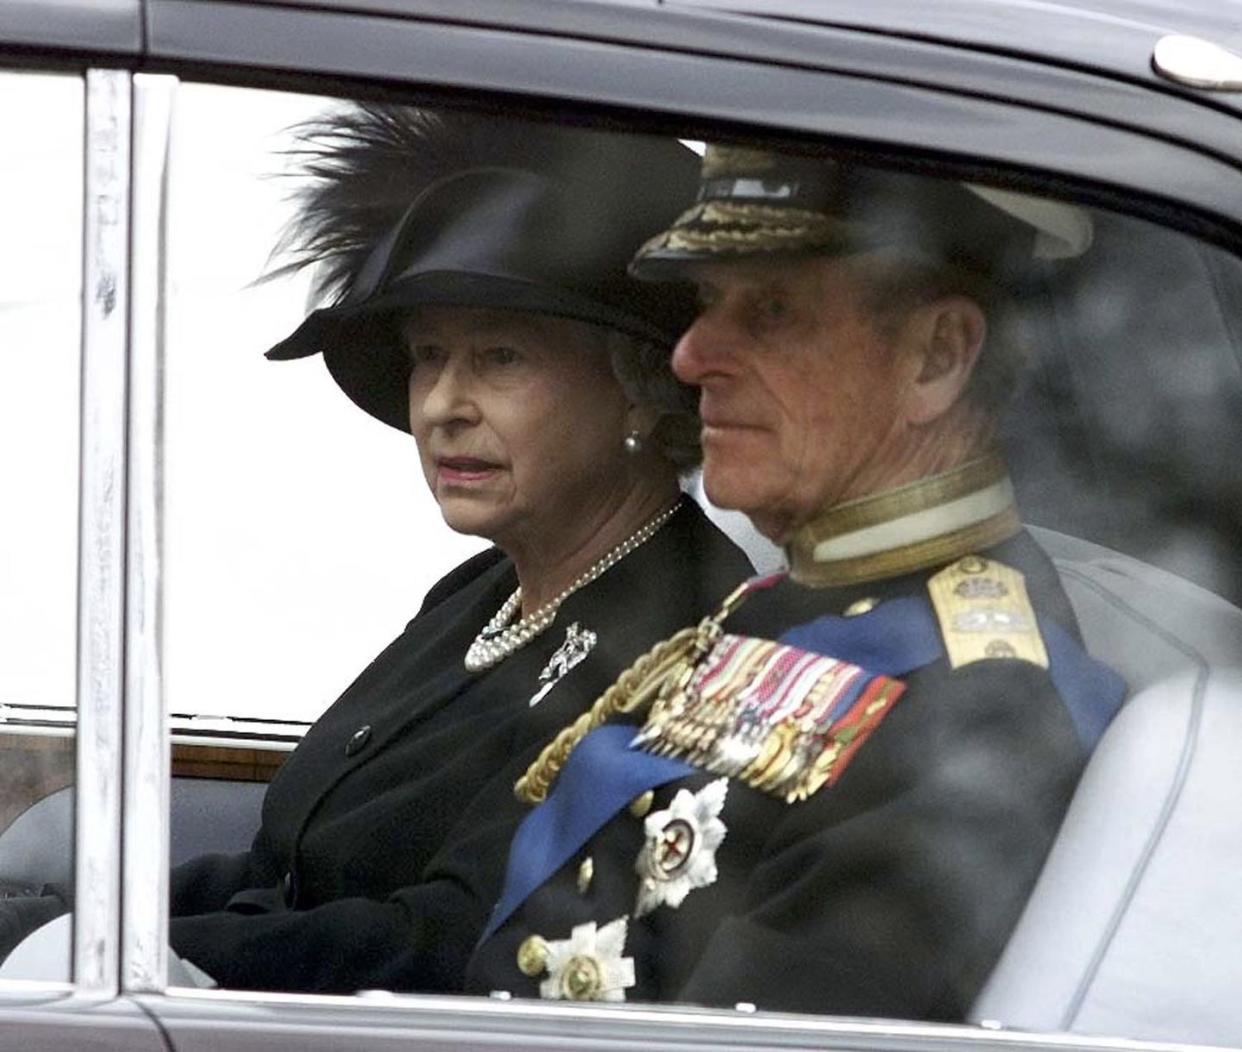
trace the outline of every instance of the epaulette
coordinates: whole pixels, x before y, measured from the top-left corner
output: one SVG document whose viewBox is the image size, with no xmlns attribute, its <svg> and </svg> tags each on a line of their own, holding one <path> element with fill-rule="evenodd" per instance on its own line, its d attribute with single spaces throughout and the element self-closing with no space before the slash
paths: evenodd
<svg viewBox="0 0 1242 1052">
<path fill-rule="evenodd" d="M 660 694 L 633 745 L 656 755 L 675 758 L 705 771 L 738 779 L 753 788 L 796 802 L 835 782 L 905 689 L 900 681 L 833 658 L 766 639 L 727 634 L 720 636 L 685 681 Z"/>
<path fill-rule="evenodd" d="M 997 561 L 969 554 L 930 578 L 928 584 L 931 602 L 939 624 L 950 666 L 955 669 L 981 660 L 1004 658 L 1024 660 L 1044 668 L 1049 668 L 1048 652 L 1027 593 L 1024 575 Z"/>
</svg>

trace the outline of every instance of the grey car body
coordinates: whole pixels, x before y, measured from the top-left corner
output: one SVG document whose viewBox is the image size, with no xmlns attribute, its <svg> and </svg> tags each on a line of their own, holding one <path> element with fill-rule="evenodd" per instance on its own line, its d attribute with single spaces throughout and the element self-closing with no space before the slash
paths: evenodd
<svg viewBox="0 0 1242 1052">
<path fill-rule="evenodd" d="M 74 944 L 75 982 L 0 988 L 0 1047 L 100 1049 L 333 1048 L 797 1048 L 906 1049 L 1117 1046 L 1116 1039 L 999 1033 L 993 1029 L 793 1017 L 672 1007 L 572 1007 L 366 993 L 348 999 L 167 992 L 166 906 L 169 813 L 158 640 L 159 545 L 149 521 L 159 513 L 157 386 L 161 165 L 168 77 L 342 94 L 488 97 L 534 115 L 566 112 L 707 137 L 716 129 L 779 140 L 822 135 L 860 155 L 898 164 L 914 159 L 939 174 L 1057 195 L 1182 231 L 1237 256 L 1242 249 L 1242 90 L 1213 90 L 1157 71 L 1154 54 L 1162 38 L 1181 33 L 1242 53 L 1242 9 L 1235 4 L 1106 2 L 1054 5 L 1020 0 L 865 3 L 804 0 L 598 2 L 565 0 L 6 0 L 0 7 L 0 62 L 9 68 L 85 74 L 87 159 L 78 686 L 78 806 L 75 836 L 79 896 Z M 1227 514 L 1208 530 L 1227 546 L 1239 521 Z M 1236 506 L 1237 490 L 1220 498 L 1226 509 Z"/>
</svg>

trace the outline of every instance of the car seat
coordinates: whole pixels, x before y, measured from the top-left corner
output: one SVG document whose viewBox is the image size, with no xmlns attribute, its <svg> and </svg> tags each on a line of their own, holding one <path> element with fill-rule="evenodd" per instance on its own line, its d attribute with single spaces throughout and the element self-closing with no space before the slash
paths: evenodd
<svg viewBox="0 0 1242 1052">
<path fill-rule="evenodd" d="M 1130 698 L 1106 733 L 1088 765 L 1038 884 L 997 966 L 970 1013 L 972 1021 L 1027 1029 L 1231 1045 L 1242 1043 L 1242 858 L 1242 808 L 1238 804 L 1235 775 L 1242 752 L 1242 611 L 1207 591 L 1144 563 L 1053 531 L 1033 528 L 1031 532 L 1052 556 L 1078 617 L 1090 652 L 1120 672 L 1130 686 Z"/>
</svg>

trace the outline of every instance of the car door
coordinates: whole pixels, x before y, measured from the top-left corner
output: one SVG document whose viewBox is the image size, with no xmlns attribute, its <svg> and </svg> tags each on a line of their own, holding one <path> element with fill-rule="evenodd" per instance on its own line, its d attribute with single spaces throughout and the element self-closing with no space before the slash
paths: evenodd
<svg viewBox="0 0 1242 1052">
<path fill-rule="evenodd" d="M 376 551 L 399 553 L 402 530 L 339 566 L 339 579 L 311 578 L 308 590 L 339 598 L 290 597 L 306 552 L 262 537 L 311 518 L 338 541 L 360 527 L 301 500 L 352 425 L 309 372 L 295 400 L 308 412 L 275 415 L 285 381 L 267 380 L 256 354 L 299 314 L 305 287 L 246 284 L 265 270 L 265 248 L 278 234 L 281 193 L 263 180 L 280 167 L 282 129 L 321 108 L 356 97 L 429 105 L 483 106 L 533 120 L 596 124 L 688 139 L 825 145 L 865 162 L 1068 198 L 1094 210 L 1116 256 L 1203 257 L 1203 279 L 1236 289 L 1242 238 L 1236 115 L 1159 84 L 1147 72 L 1148 51 L 1160 34 L 1140 22 L 1117 26 L 1118 60 L 1088 63 L 1062 21 L 1047 48 L 1001 46 L 1022 30 L 923 33 L 919 13 L 874 19 L 859 7 L 817 25 L 818 11 L 789 4 L 787 22 L 700 9 L 708 5 L 575 3 L 214 3 L 213 0 L 146 0 L 140 41 L 110 23 L 80 37 L 28 28 L 10 31 L 15 55 L 33 48 L 84 52 L 88 128 L 93 91 L 131 157 L 125 395 L 112 386 L 83 404 L 125 406 L 126 439 L 110 424 L 83 417 L 85 432 L 111 427 L 110 455 L 128 465 L 128 517 L 99 529 L 123 539 L 128 581 L 122 601 L 115 580 L 98 601 L 111 610 L 110 654 L 125 646 L 124 688 L 117 681 L 99 761 L 116 765 L 100 797 L 111 837 L 93 852 L 107 860 L 101 943 L 78 940 L 79 970 L 102 945 L 100 988 L 156 1019 L 171 1047 L 994 1047 L 1013 1042 L 987 1027 L 786 1016 L 744 1002 L 729 1012 L 688 1006 L 574 1006 L 366 991 L 352 997 L 195 990 L 168 986 L 166 860 L 177 816 L 169 809 L 169 736 L 193 729 L 193 718 L 255 715 L 255 699 L 300 698 L 301 709 L 265 709 L 266 724 L 246 746 L 278 751 L 281 721 L 307 722 L 319 714 L 349 676 L 412 613 L 419 594 L 438 574 L 473 549 L 436 540 L 437 570 L 411 568 L 397 591 L 374 571 Z M 1230 543 L 1236 496 L 1186 419 L 1132 450 L 1129 423 L 1165 404 L 1169 421 L 1200 406 L 1225 450 L 1237 437 L 1217 403 L 1194 393 L 1163 403 L 1117 395 L 1127 371 L 1150 364 L 1143 391 L 1169 387 L 1156 352 L 1120 365 L 1112 355 L 1042 373 L 1042 398 L 1017 423 L 1034 521 L 1165 565 L 1236 604 L 1239 560 Z M 395 524 L 427 516 L 408 496 L 386 492 L 404 450 L 357 434 L 374 474 L 359 477 L 347 457 L 321 484 L 326 501 Z M 1050 284 L 1055 309 L 1035 313 L 1045 345 L 1072 348 L 1074 341 L 1051 331 L 1074 321 L 1117 343 L 1108 283 L 1073 298 Z M 1114 393 L 1095 407 L 1057 416 L 1070 402 L 1062 381 L 1084 368 L 1089 391 Z M 1085 420 L 1098 469 L 1084 482 L 1082 461 L 1058 461 Z M 1235 363 L 1213 352 L 1194 374 L 1204 385 L 1226 391 Z M 335 602 L 374 616 L 349 640 L 338 639 Z M 1098 1048 L 1109 1042 L 1079 1035 L 1017 1036 L 1028 1045 Z M 299 661 L 299 639 L 334 639 L 297 680 L 285 670 Z M 270 617 L 306 619 L 282 634 L 256 631 Z M 217 746 L 239 725 L 198 723 Z M 1151 449 L 1187 449 L 1156 472 Z M 1019 23 L 1045 25 L 1024 8 L 1005 9 Z M 107 478 L 104 468 L 82 463 L 83 479 Z M 1177 512 L 1149 498 L 1162 484 Z"/>
</svg>

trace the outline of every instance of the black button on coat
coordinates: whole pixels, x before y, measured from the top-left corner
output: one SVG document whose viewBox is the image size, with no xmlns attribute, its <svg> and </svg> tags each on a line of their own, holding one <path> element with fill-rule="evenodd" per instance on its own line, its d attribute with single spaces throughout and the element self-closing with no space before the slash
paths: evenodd
<svg viewBox="0 0 1242 1052">
<path fill-rule="evenodd" d="M 370 725 L 363 725 L 351 735 L 345 746 L 345 756 L 351 757 L 362 751 L 366 746 L 370 739 L 372 731 Z"/>
<path fill-rule="evenodd" d="M 464 966 L 499 889 L 510 835 L 525 811 L 512 798 L 512 781 L 554 733 L 584 710 L 637 655 L 681 627 L 698 620 L 751 571 L 742 554 L 688 502 L 651 540 L 564 602 L 550 630 L 488 671 L 470 675 L 462 665 L 467 646 L 516 585 L 512 565 L 495 550 L 469 560 L 434 587 L 419 615 L 314 725 L 273 781 L 265 798 L 261 826 L 249 853 L 194 859 L 173 871 L 171 941 L 175 951 L 197 964 L 226 988 L 340 992 L 382 987 L 403 990 L 460 990 Z M 574 622 L 598 635 L 595 649 L 532 709 L 528 704 L 542 671 Z M 468 858 L 450 877 L 430 878 L 438 856 Z M 289 870 L 297 909 L 288 908 L 280 881 Z M 371 730 L 362 752 L 344 755 L 365 726 Z"/>
</svg>

